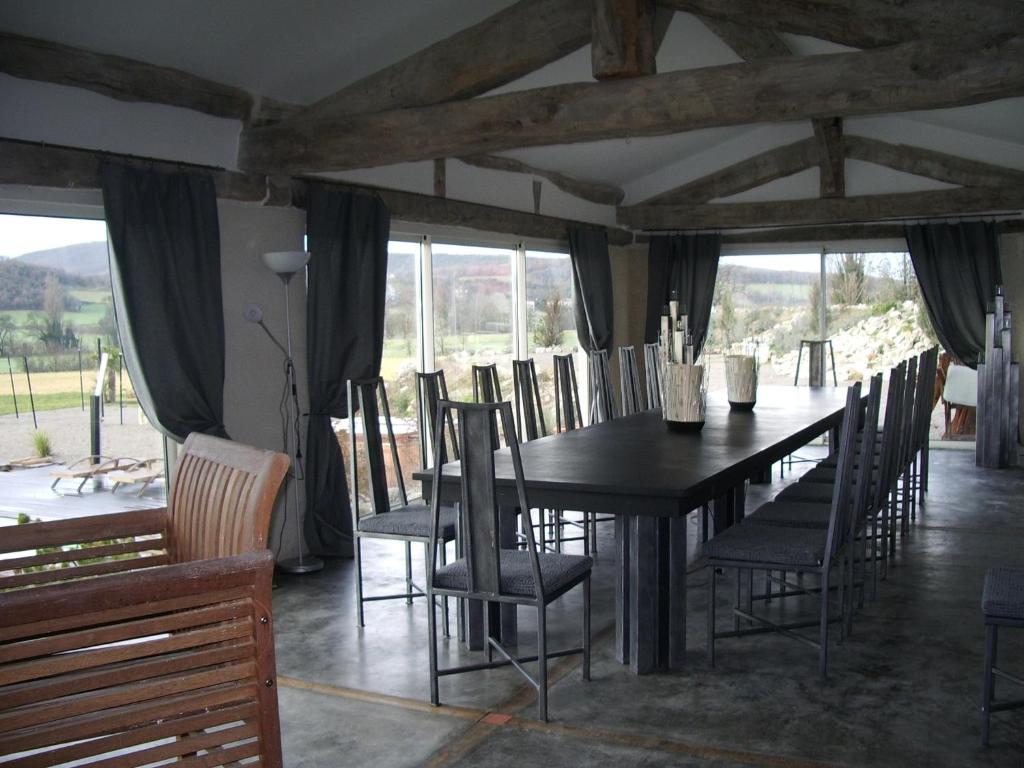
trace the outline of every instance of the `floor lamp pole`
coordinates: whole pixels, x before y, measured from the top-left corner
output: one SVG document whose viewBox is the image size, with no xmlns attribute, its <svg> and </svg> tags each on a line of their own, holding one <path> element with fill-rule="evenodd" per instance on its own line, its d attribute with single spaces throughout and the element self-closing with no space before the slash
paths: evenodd
<svg viewBox="0 0 1024 768">
<path fill-rule="evenodd" d="M 284 287 L 286 318 L 286 335 L 287 353 L 286 368 L 291 400 L 292 416 L 291 427 L 288 431 L 288 447 L 292 463 L 292 485 L 298 556 L 280 561 L 277 566 L 282 572 L 290 574 L 302 574 L 320 571 L 324 566 L 323 561 L 311 554 L 303 554 L 304 537 L 302 530 L 302 518 L 298 486 L 300 475 L 300 449 L 298 444 L 300 412 L 292 353 L 292 336 L 290 316 L 289 283 L 294 273 L 279 273 Z"/>
</svg>

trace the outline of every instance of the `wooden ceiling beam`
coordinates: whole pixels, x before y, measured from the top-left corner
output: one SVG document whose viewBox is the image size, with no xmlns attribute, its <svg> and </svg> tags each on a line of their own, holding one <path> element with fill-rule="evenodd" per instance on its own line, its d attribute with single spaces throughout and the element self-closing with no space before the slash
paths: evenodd
<svg viewBox="0 0 1024 768">
<path fill-rule="evenodd" d="M 401 60 L 350 85 L 308 107 L 301 115 L 306 118 L 326 118 L 421 106 L 474 97 L 515 80 L 584 46 L 591 41 L 591 11 L 589 3 L 578 0 L 522 0 L 478 23 Z"/>
<path fill-rule="evenodd" d="M 293 119 L 280 124 L 242 130 L 238 166 L 261 172 L 345 170 L 444 157 L 489 153 L 504 149 L 676 133 L 703 128 L 821 117 L 862 115 L 961 106 L 1024 94 L 1024 35 L 981 38 L 963 37 L 956 47 L 948 41 L 919 41 L 871 51 L 772 59 L 605 82 L 569 84 L 423 107 L 332 119 Z"/>
<path fill-rule="evenodd" d="M 804 35 L 859 48 L 872 48 L 929 38 L 946 37 L 955 39 L 964 35 L 1021 31 L 1024 27 L 1024 5 L 1016 0 L 838 0 L 773 0 L 770 4 L 759 0 L 657 0 L 660 4 L 677 10 L 726 21 L 750 28 L 761 28 Z"/>
<path fill-rule="evenodd" d="M 150 64 L 128 58 L 89 51 L 49 41 L 0 32 L 0 71 L 15 77 L 86 89 L 120 101 L 155 103 L 184 108 L 215 116 L 253 122 L 281 119 L 295 114 L 299 108 L 281 101 L 255 96 L 239 88 L 222 84 L 179 70 Z"/>
<path fill-rule="evenodd" d="M 699 19 L 718 37 L 742 59 L 746 61 L 792 55 L 791 49 L 774 31 L 757 26 L 753 26 L 730 20 L 708 16 L 698 15 Z"/>
<path fill-rule="evenodd" d="M 1024 186 L 989 188 L 968 188 L 906 193 L 748 203 L 722 203 L 683 205 L 639 205 L 618 208 L 618 223 L 635 229 L 652 230 L 693 229 L 718 229 L 847 223 L 883 221 L 887 219 L 970 215 L 1024 210 Z"/>
<path fill-rule="evenodd" d="M 624 191 L 616 186 L 599 182 L 583 180 L 558 172 L 541 169 L 512 158 L 492 155 L 462 156 L 456 159 L 472 166 L 488 169 L 543 177 L 568 194 L 594 203 L 606 205 L 618 205 L 624 198 Z"/>
<path fill-rule="evenodd" d="M 654 10 L 651 0 L 592 0 L 592 39 L 591 46 L 592 72 L 595 79 L 600 80 L 655 74 L 656 70 L 653 20 Z"/>
<path fill-rule="evenodd" d="M 903 239 L 905 235 L 903 224 L 848 224 L 846 225 L 829 225 L 809 227 L 794 227 L 764 230 L 755 230 L 722 234 L 722 245 L 755 245 L 775 243 L 823 243 L 847 240 L 874 240 Z M 996 227 L 998 235 L 1024 232 L 1024 220 L 1014 219 L 997 222 Z"/>
<path fill-rule="evenodd" d="M 845 193 L 845 161 L 843 127 L 842 117 L 816 119 L 811 122 L 819 149 L 820 160 L 819 165 L 820 197 L 843 197 Z"/>
<path fill-rule="evenodd" d="M 1024 186 L 1024 171 L 1007 168 L 906 144 L 894 144 L 866 137 L 847 135 L 844 140 L 846 158 L 872 163 L 908 173 L 966 187 L 982 187 L 1012 185 Z"/>
<path fill-rule="evenodd" d="M 305 179 L 282 178 L 240 173 L 221 169 L 85 149 L 50 145 L 0 138 L 0 184 L 55 188 L 100 189 L 100 163 L 107 157 L 168 171 L 184 168 L 209 172 L 214 180 L 218 198 L 274 206 L 304 206 Z M 566 241 L 568 227 L 572 225 L 595 226 L 560 218 L 395 190 L 317 179 L 315 181 L 378 195 L 388 206 L 394 219 L 431 224 L 467 227 L 487 232 L 504 233 L 521 237 Z M 633 242 L 632 232 L 616 227 L 607 227 L 609 242 L 614 245 L 627 245 Z"/>
<path fill-rule="evenodd" d="M 819 161 L 819 147 L 816 139 L 808 138 L 764 152 L 645 200 L 642 205 L 665 205 L 709 202 L 714 199 L 728 197 L 818 165 Z"/>
</svg>

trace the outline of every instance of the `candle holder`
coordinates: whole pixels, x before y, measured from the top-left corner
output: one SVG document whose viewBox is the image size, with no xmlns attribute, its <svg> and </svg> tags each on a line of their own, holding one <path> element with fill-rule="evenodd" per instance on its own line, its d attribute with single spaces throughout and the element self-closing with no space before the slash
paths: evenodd
<svg viewBox="0 0 1024 768">
<path fill-rule="evenodd" d="M 663 370 L 663 419 L 670 430 L 684 432 L 699 432 L 705 424 L 707 381 L 704 367 L 700 365 L 673 363 L 666 363 Z"/>
<path fill-rule="evenodd" d="M 725 365 L 728 401 L 732 410 L 741 411 L 749 411 L 753 409 L 756 403 L 756 397 L 758 373 L 757 358 L 752 355 L 726 355 L 725 360 Z"/>
</svg>

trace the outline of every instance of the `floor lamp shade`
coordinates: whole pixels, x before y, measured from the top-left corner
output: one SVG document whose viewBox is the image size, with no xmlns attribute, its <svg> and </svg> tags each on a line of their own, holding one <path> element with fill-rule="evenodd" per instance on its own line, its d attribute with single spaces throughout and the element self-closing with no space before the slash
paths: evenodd
<svg viewBox="0 0 1024 768">
<path fill-rule="evenodd" d="M 310 255 L 307 251 L 275 251 L 273 252 L 265 252 L 262 257 L 265 265 L 272 271 L 280 275 L 289 275 L 294 273 L 301 269 L 308 263 Z"/>
</svg>

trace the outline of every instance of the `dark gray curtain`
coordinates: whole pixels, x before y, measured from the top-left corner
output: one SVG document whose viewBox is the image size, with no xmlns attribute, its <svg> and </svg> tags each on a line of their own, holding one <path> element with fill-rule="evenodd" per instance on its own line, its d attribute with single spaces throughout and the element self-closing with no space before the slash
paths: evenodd
<svg viewBox="0 0 1024 768">
<path fill-rule="evenodd" d="M 570 258 L 573 272 L 574 307 L 577 332 L 581 347 L 588 353 L 597 349 L 610 350 L 612 345 L 613 323 L 613 293 L 607 234 L 606 230 L 594 228 L 574 227 L 569 229 Z"/>
<path fill-rule="evenodd" d="M 649 244 L 648 267 L 648 293 L 646 311 L 645 340 L 649 344 L 658 341 L 661 315 L 673 292 L 677 293 L 681 308 L 685 307 L 694 341 L 695 353 L 699 354 L 705 342 L 710 318 L 722 238 L 717 234 L 652 236 Z"/>
<path fill-rule="evenodd" d="M 905 231 L 909 252 L 931 322 L 942 346 L 963 364 L 975 369 L 984 352 L 987 307 L 994 301 L 996 286 L 1002 283 L 997 233 L 993 222 L 965 222 L 956 224 L 936 223 L 906 225 Z"/>
<path fill-rule="evenodd" d="M 225 349 L 220 266 L 220 239 L 215 186 L 210 174 L 180 171 L 168 173 L 107 161 L 101 165 L 103 200 L 112 249 L 111 270 L 115 314 L 126 365 L 147 418 L 169 437 L 181 442 L 193 431 L 225 437 L 223 399 Z"/>
<path fill-rule="evenodd" d="M 373 197 L 310 183 L 307 213 L 308 246 L 311 254 L 308 270 L 307 326 L 307 362 L 310 410 L 307 435 L 305 540 L 315 554 L 327 556 L 352 556 L 351 513 L 345 468 L 338 442 L 330 420 L 348 416 L 346 381 L 378 376 L 382 355 L 390 214 L 385 204 Z"/>
</svg>

